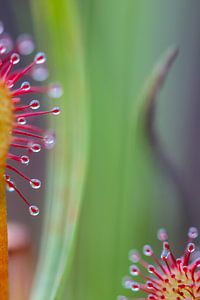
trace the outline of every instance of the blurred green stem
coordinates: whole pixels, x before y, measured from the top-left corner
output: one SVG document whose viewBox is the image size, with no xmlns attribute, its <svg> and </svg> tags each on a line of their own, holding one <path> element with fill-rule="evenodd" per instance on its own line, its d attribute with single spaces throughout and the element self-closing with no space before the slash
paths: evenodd
<svg viewBox="0 0 200 300">
<path fill-rule="evenodd" d="M 49 158 L 49 164 L 47 172 L 48 176 L 44 229 L 42 237 L 42 248 L 35 285 L 32 295 L 32 299 L 43 300 L 48 300 L 55 299 L 55 293 L 61 280 L 67 263 L 69 270 L 72 257 L 76 228 L 82 197 L 82 192 L 86 170 L 88 135 L 87 103 L 84 70 L 84 59 L 79 22 L 74 1 L 45 1 L 32 1 L 36 17 L 37 31 L 42 38 L 48 55 L 52 78 L 61 83 L 64 89 L 61 105 L 62 114 L 52 126 L 56 130 L 57 142 L 55 149 Z M 44 37 L 43 35 L 44 31 L 40 28 L 46 28 Z"/>
</svg>

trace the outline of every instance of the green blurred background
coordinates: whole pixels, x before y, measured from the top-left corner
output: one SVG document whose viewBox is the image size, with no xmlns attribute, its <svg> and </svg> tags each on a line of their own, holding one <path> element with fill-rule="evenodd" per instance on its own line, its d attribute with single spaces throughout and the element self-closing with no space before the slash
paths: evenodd
<svg viewBox="0 0 200 300">
<path fill-rule="evenodd" d="M 122 277 L 128 273 L 128 253 L 131 248 L 140 248 L 145 243 L 150 243 L 159 249 L 155 238 L 157 229 L 165 226 L 168 230 L 175 249 L 179 254 L 188 225 L 199 225 L 199 181 L 200 169 L 199 160 L 200 146 L 199 137 L 200 120 L 199 116 L 200 108 L 199 100 L 200 90 L 199 80 L 200 52 L 200 4 L 198 0 L 60 0 L 2 1 L 1 19 L 14 36 L 27 31 L 33 33 L 38 47 L 47 53 L 50 72 L 50 81 L 60 82 L 65 92 L 59 104 L 63 113 L 48 125 L 55 129 L 57 137 L 57 145 L 47 158 L 42 156 L 38 162 L 45 181 L 42 200 L 44 206 L 39 219 L 33 220 L 23 216 L 23 212 L 16 199 L 14 206 L 8 203 L 10 219 L 19 219 L 28 224 L 36 243 L 41 240 L 38 263 L 31 300 L 86 300 L 115 299 L 118 295 L 126 293 L 121 285 Z M 157 96 L 155 115 L 150 121 L 158 143 L 153 143 L 150 137 L 152 128 L 146 126 L 145 104 L 148 99 L 154 77 L 152 73 L 155 64 L 170 46 L 177 46 L 180 52 L 166 79 L 163 89 Z M 151 80 L 149 88 L 144 85 L 147 80 Z M 162 65 L 166 58 L 161 58 Z"/>
</svg>

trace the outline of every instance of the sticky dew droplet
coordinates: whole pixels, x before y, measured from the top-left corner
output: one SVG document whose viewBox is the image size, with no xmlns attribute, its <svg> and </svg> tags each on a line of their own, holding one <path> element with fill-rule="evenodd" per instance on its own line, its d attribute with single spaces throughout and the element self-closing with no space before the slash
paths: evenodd
<svg viewBox="0 0 200 300">
<path fill-rule="evenodd" d="M 136 282 L 132 282 L 131 290 L 135 292 L 136 292 L 140 290 L 140 285 Z"/>
<path fill-rule="evenodd" d="M 4 174 L 4 177 L 6 181 L 10 181 L 10 176 L 8 174 Z"/>
<path fill-rule="evenodd" d="M 56 98 L 60 98 L 63 94 L 63 90 L 60 84 L 51 84 L 48 89 L 48 93 L 49 97 Z"/>
<path fill-rule="evenodd" d="M 198 231 L 196 227 L 190 227 L 188 231 L 188 236 L 190 239 L 194 239 L 198 237 Z"/>
<path fill-rule="evenodd" d="M 22 155 L 20 159 L 22 164 L 27 165 L 29 164 L 30 160 L 28 156 L 27 155 L 23 155 L 23 157 Z"/>
<path fill-rule="evenodd" d="M 195 251 L 195 244 L 193 243 L 188 243 L 187 245 L 187 249 L 189 253 L 191 253 Z"/>
<path fill-rule="evenodd" d="M 21 117 L 17 118 L 17 123 L 20 125 L 25 125 L 27 121 L 26 120 L 24 117 Z"/>
<path fill-rule="evenodd" d="M 6 53 L 6 47 L 2 44 L 0 44 L 0 53 L 1 55 L 5 53 Z"/>
<path fill-rule="evenodd" d="M 21 55 L 27 55 L 31 54 L 34 50 L 35 49 L 35 45 L 31 36 L 27 34 L 22 34 L 17 38 L 16 45 L 18 50 Z"/>
<path fill-rule="evenodd" d="M 41 145 L 36 143 L 31 143 L 29 146 L 31 151 L 35 153 L 37 153 L 41 151 Z"/>
<path fill-rule="evenodd" d="M 10 58 L 10 62 L 14 65 L 19 63 L 20 61 L 20 57 L 18 53 L 13 53 Z"/>
<path fill-rule="evenodd" d="M 30 186 L 34 189 L 39 189 L 41 186 L 41 181 L 38 179 L 31 179 L 30 182 Z"/>
<path fill-rule="evenodd" d="M 143 252 L 145 256 L 152 256 L 153 252 L 152 247 L 149 245 L 145 245 L 143 248 Z"/>
<path fill-rule="evenodd" d="M 61 111 L 59 107 L 54 107 L 51 111 L 53 115 L 57 116 L 58 115 L 59 115 Z"/>
<path fill-rule="evenodd" d="M 38 100 L 34 99 L 35 100 L 31 100 L 29 104 L 29 105 L 32 110 L 36 110 L 40 108 L 40 102 Z"/>
<path fill-rule="evenodd" d="M 157 233 L 157 236 L 158 240 L 162 241 L 166 241 L 168 239 L 168 235 L 166 229 L 164 228 L 160 228 Z"/>
<path fill-rule="evenodd" d="M 3 44 L 6 50 L 6 53 L 9 53 L 13 48 L 13 41 L 11 37 L 7 34 L 3 34 L 1 38 L 0 39 L 0 43 L 2 46 Z"/>
<path fill-rule="evenodd" d="M 163 260 L 167 260 L 168 257 L 170 253 L 169 250 L 165 249 L 164 248 L 161 254 L 161 259 Z"/>
<path fill-rule="evenodd" d="M 39 214 L 39 208 L 36 206 L 35 205 L 31 205 L 30 207 L 29 205 L 29 211 L 30 215 L 34 216 L 38 216 Z"/>
<path fill-rule="evenodd" d="M 21 89 L 24 91 L 26 91 L 30 90 L 31 87 L 29 82 L 25 81 L 27 82 L 23 82 L 21 85 Z"/>
<path fill-rule="evenodd" d="M 37 53 L 34 59 L 35 63 L 38 64 L 42 64 L 46 62 L 46 57 L 45 53 L 41 52 Z"/>
<path fill-rule="evenodd" d="M 130 274 L 133 276 L 138 276 L 140 271 L 138 267 L 135 265 L 131 265 L 130 268 Z"/>
<path fill-rule="evenodd" d="M 13 186 L 15 184 L 10 180 L 11 181 L 7 181 L 6 184 L 6 190 L 9 192 L 14 192 L 15 190 Z"/>
<path fill-rule="evenodd" d="M 138 251 L 134 249 L 132 250 L 130 250 L 129 255 L 129 260 L 133 262 L 134 263 L 135 263 L 139 262 L 140 258 L 140 255 Z"/>
<path fill-rule="evenodd" d="M 122 281 L 122 283 L 123 287 L 127 289 L 131 289 L 131 288 L 133 281 L 132 279 L 128 277 L 124 277 Z"/>
<path fill-rule="evenodd" d="M 42 66 L 36 65 L 33 69 L 31 73 L 32 78 L 36 81 L 37 81 L 41 82 L 46 80 L 48 78 L 49 74 L 48 69 L 44 66 Z"/>
<path fill-rule="evenodd" d="M 44 140 L 45 148 L 50 149 L 52 149 L 54 147 L 55 143 L 55 136 L 52 134 L 48 134 L 44 136 Z"/>
</svg>

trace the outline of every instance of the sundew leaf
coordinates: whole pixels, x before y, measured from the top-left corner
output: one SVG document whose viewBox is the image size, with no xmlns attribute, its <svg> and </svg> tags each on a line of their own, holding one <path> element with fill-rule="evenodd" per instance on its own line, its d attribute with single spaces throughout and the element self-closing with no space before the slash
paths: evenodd
<svg viewBox="0 0 200 300">
<path fill-rule="evenodd" d="M 54 77 L 62 82 L 65 88 L 65 101 L 62 105 L 62 118 L 58 118 L 56 127 L 58 139 L 54 154 L 54 160 L 49 169 L 50 176 L 47 197 L 47 204 L 45 228 L 42 238 L 42 250 L 32 299 L 47 300 L 62 300 L 66 299 L 86 300 L 115 299 L 118 294 L 125 293 L 121 288 L 121 278 L 128 273 L 127 252 L 133 247 L 138 247 L 150 242 L 158 226 L 172 227 L 178 219 L 176 196 L 170 182 L 163 175 L 151 144 L 147 122 L 152 106 L 164 80 L 176 52 L 172 50 L 165 55 L 151 75 L 139 98 L 132 97 L 134 65 L 134 17 L 137 18 L 135 1 L 103 1 L 95 0 L 75 1 L 37 0 L 33 3 L 40 39 L 48 46 L 49 62 L 52 67 Z M 77 96 L 77 83 L 80 79 L 83 85 Z M 84 87 L 86 81 L 84 70 L 87 75 L 87 94 Z M 81 173 L 77 174 L 77 164 L 80 168 Z M 72 219 L 72 207 L 75 214 Z"/>
<path fill-rule="evenodd" d="M 85 84 L 83 52 L 80 31 L 76 15 L 76 9 L 73 1 L 33 1 L 33 10 L 35 11 L 36 23 L 39 27 L 37 31 L 41 36 L 43 49 L 47 51 L 48 60 L 51 71 L 51 79 L 60 82 L 64 90 L 64 94 L 59 104 L 61 108 L 62 112 L 56 122 L 50 125 L 55 130 L 57 139 L 56 146 L 49 157 L 49 162 L 47 172 L 47 187 L 44 228 L 42 238 L 41 253 L 39 261 L 35 285 L 33 289 L 32 299 L 43 300 L 47 300 L 54 299 L 54 291 L 57 287 L 67 262 L 69 269 L 71 258 L 76 228 L 82 197 L 82 192 L 86 169 L 87 162 L 88 126 L 86 89 Z M 42 27 L 48 29 L 41 32 Z M 45 31 L 45 37 L 42 35 Z"/>
</svg>

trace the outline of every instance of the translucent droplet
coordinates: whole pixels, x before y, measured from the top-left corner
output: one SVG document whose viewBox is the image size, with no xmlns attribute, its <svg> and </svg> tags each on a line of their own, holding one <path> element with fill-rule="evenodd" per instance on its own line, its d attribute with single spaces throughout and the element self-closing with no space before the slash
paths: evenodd
<svg viewBox="0 0 200 300">
<path fill-rule="evenodd" d="M 4 177 L 6 181 L 10 181 L 10 176 L 6 174 L 4 174 Z"/>
<path fill-rule="evenodd" d="M 31 100 L 29 104 L 31 109 L 36 110 L 40 107 L 40 102 L 39 101 L 34 99 L 35 100 Z"/>
<path fill-rule="evenodd" d="M 190 239 L 194 239 L 198 237 L 198 229 L 195 227 L 190 227 L 188 231 L 188 236 Z"/>
<path fill-rule="evenodd" d="M 52 149 L 55 144 L 55 136 L 52 134 L 48 134 L 44 136 L 44 143 L 46 148 L 48 149 Z"/>
<path fill-rule="evenodd" d="M 193 252 L 195 251 L 195 244 L 193 243 L 188 243 L 187 248 L 188 252 L 192 253 Z"/>
<path fill-rule="evenodd" d="M 166 241 L 168 239 L 168 235 L 166 229 L 162 228 L 160 228 L 157 233 L 157 238 L 161 241 Z"/>
<path fill-rule="evenodd" d="M 152 256 L 153 252 L 153 251 L 150 245 L 145 245 L 143 248 L 143 252 L 145 256 Z"/>
<path fill-rule="evenodd" d="M 147 288 L 148 288 L 152 289 L 153 287 L 153 283 L 151 281 L 147 281 L 146 284 Z"/>
<path fill-rule="evenodd" d="M 129 253 L 129 259 L 134 263 L 135 263 L 139 262 L 140 258 L 140 255 L 138 251 L 136 250 L 131 250 Z"/>
<path fill-rule="evenodd" d="M 41 181 L 37 179 L 31 179 L 30 182 L 31 187 L 34 189 L 39 189 L 41 186 Z"/>
<path fill-rule="evenodd" d="M 46 62 L 46 57 L 45 53 L 41 52 L 40 52 L 36 54 L 35 59 L 34 59 L 36 64 L 42 64 Z"/>
<path fill-rule="evenodd" d="M 164 249 L 163 250 L 161 254 L 161 259 L 166 260 L 168 257 L 170 252 L 168 251 L 170 250 Z"/>
<path fill-rule="evenodd" d="M 132 282 L 131 290 L 135 292 L 140 290 L 140 285 L 136 282 Z"/>
<path fill-rule="evenodd" d="M 31 73 L 33 79 L 40 82 L 46 80 L 48 78 L 49 74 L 48 69 L 44 66 L 42 66 L 36 65 L 33 69 Z"/>
<path fill-rule="evenodd" d="M 165 241 L 164 243 L 163 241 L 163 249 L 169 250 L 170 248 L 170 247 L 169 243 Z"/>
<path fill-rule="evenodd" d="M 122 281 L 122 285 L 125 287 L 123 288 L 130 289 L 133 282 L 131 278 L 127 277 L 124 277 Z"/>
<path fill-rule="evenodd" d="M 131 265 L 130 268 L 130 274 L 133 276 L 138 276 L 139 274 L 139 268 L 135 265 Z"/>
<path fill-rule="evenodd" d="M 20 54 L 24 55 L 28 55 L 32 53 L 34 51 L 35 45 L 31 36 L 27 34 L 22 34 L 17 38 L 16 45 L 17 43 L 17 48 Z"/>
<path fill-rule="evenodd" d="M 148 268 L 148 272 L 150 273 L 154 273 L 155 269 L 156 268 L 152 265 L 149 265 Z"/>
<path fill-rule="evenodd" d="M 35 153 L 37 153 L 41 151 L 41 145 L 40 144 L 32 143 L 30 146 L 30 150 Z"/>
<path fill-rule="evenodd" d="M 63 90 L 60 84 L 51 84 L 48 89 L 48 93 L 49 97 L 56 98 L 60 98 L 63 94 Z"/>
<path fill-rule="evenodd" d="M 24 117 L 21 117 L 17 118 L 17 123 L 20 125 L 25 125 L 26 123 L 26 119 Z"/>
<path fill-rule="evenodd" d="M 23 156 L 22 155 L 20 159 L 22 164 L 28 165 L 30 160 L 28 156 L 24 155 Z"/>
<path fill-rule="evenodd" d="M 4 25 L 2 21 L 0 21 L 0 34 L 2 34 L 4 30 Z"/>
<path fill-rule="evenodd" d="M 10 62 L 14 65 L 18 63 L 19 63 L 20 59 L 20 57 L 18 53 L 13 53 L 10 58 Z"/>
<path fill-rule="evenodd" d="M 29 206 L 29 212 L 32 216 L 36 216 L 39 215 L 39 208 L 36 206 L 33 205 Z"/>
<path fill-rule="evenodd" d="M 2 38 L 0 39 L 0 43 L 2 46 L 3 44 L 6 50 L 6 53 L 9 53 L 13 48 L 13 41 L 11 37 L 7 34 L 3 34 Z"/>
<path fill-rule="evenodd" d="M 0 44 L 0 54 L 4 54 L 6 51 L 6 47 L 2 44 Z"/>
<path fill-rule="evenodd" d="M 31 87 L 29 82 L 23 82 L 21 85 L 21 90 L 22 88 L 25 92 L 26 91 L 30 90 Z"/>
<path fill-rule="evenodd" d="M 53 115 L 59 115 L 60 113 L 61 112 L 59 107 L 54 107 L 51 111 Z"/>
<path fill-rule="evenodd" d="M 6 181 L 6 190 L 9 192 L 14 192 L 15 191 L 14 187 L 14 183 L 12 181 L 8 181 L 7 183 Z"/>
</svg>

